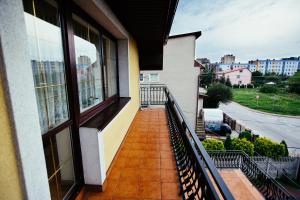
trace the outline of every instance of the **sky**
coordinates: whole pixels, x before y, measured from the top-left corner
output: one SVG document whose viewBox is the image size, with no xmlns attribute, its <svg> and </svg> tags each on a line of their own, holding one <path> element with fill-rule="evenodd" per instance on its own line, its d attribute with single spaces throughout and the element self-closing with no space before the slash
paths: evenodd
<svg viewBox="0 0 300 200">
<path fill-rule="evenodd" d="M 201 58 L 205 57 L 211 60 L 211 62 L 218 62 L 223 55 L 228 54 L 235 54 L 237 62 L 247 62 L 254 59 L 279 59 L 285 57 L 300 56 L 300 0 L 179 0 L 179 2 L 171 30 L 171 35 L 191 32 L 196 31 L 202 31 L 202 35 L 196 40 L 196 58 Z"/>
</svg>

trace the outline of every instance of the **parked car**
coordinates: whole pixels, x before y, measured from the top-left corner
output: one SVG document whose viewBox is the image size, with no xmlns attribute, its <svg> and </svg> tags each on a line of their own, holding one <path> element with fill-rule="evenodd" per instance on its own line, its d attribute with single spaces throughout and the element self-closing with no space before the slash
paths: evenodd
<svg viewBox="0 0 300 200">
<path fill-rule="evenodd" d="M 205 128 L 206 133 L 212 132 L 222 136 L 226 136 L 227 134 L 231 134 L 232 131 L 230 126 L 228 124 L 224 123 L 219 124 L 217 123 L 209 123 L 211 124 L 207 124 Z"/>
</svg>

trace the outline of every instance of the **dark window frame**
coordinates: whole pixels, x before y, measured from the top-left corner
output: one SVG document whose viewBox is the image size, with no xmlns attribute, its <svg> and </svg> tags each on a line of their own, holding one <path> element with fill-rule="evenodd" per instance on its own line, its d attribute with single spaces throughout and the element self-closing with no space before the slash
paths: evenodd
<svg viewBox="0 0 300 200">
<path fill-rule="evenodd" d="M 81 126 L 97 115 L 109 112 L 112 117 L 108 120 L 103 120 L 102 126 L 106 126 L 114 117 L 126 104 L 131 99 L 129 98 L 124 99 L 120 97 L 119 84 L 119 74 L 118 51 L 118 40 L 97 22 L 71 0 L 56 0 L 58 7 L 58 12 L 62 39 L 62 43 L 65 72 L 66 82 L 66 91 L 68 102 L 69 119 L 55 127 L 50 129 L 41 135 L 43 142 L 49 139 L 63 130 L 69 127 L 70 133 L 71 143 L 73 158 L 74 175 L 75 177 L 74 183 L 63 199 L 72 199 L 78 194 L 84 183 L 83 173 L 82 158 L 80 146 L 79 131 L 80 126 Z M 76 59 L 74 41 L 74 35 L 72 23 L 72 13 L 89 23 L 99 31 L 100 35 L 101 64 L 102 82 L 103 101 L 80 113 L 79 96 L 77 81 L 77 76 Z M 116 60 L 117 94 L 105 99 L 106 93 L 104 86 L 103 58 L 103 47 L 102 36 L 104 35 L 116 43 Z M 108 111 L 114 104 L 121 104 L 118 102 L 123 102 L 121 106 L 119 105 L 117 111 L 112 112 Z"/>
</svg>

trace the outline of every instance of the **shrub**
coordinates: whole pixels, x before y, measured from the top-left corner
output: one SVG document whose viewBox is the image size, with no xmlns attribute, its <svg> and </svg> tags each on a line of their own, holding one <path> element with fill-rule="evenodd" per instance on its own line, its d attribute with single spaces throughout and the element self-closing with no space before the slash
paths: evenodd
<svg viewBox="0 0 300 200">
<path fill-rule="evenodd" d="M 208 150 L 216 150 L 223 151 L 225 150 L 223 142 L 219 140 L 213 139 L 207 139 L 202 142 L 202 143 L 205 149 Z"/>
<path fill-rule="evenodd" d="M 244 131 L 240 133 L 239 136 L 240 139 L 244 138 L 248 141 L 252 141 L 252 133 L 248 131 Z"/>
<path fill-rule="evenodd" d="M 231 150 L 232 148 L 232 140 L 230 136 L 227 136 L 225 141 L 224 142 L 224 146 L 226 150 Z"/>
<path fill-rule="evenodd" d="M 269 139 L 263 137 L 261 138 L 257 138 L 254 143 L 254 148 L 255 152 L 259 153 L 260 155 L 269 157 L 276 158 L 281 157 L 286 155 L 286 152 L 284 144 L 280 144 L 272 141 Z"/>
<path fill-rule="evenodd" d="M 280 144 L 284 146 L 285 152 L 284 151 L 284 156 L 289 156 L 289 153 L 286 142 L 284 141 L 286 140 L 282 140 Z"/>
<path fill-rule="evenodd" d="M 204 108 L 217 108 L 220 102 L 225 103 L 231 100 L 233 95 L 232 92 L 231 88 L 224 85 L 225 84 L 217 83 L 213 83 L 207 90 L 207 96 L 204 100 Z"/>
<path fill-rule="evenodd" d="M 277 90 L 276 86 L 272 85 L 268 85 L 266 84 L 262 86 L 259 91 L 263 93 L 276 93 L 277 91 Z"/>
<path fill-rule="evenodd" d="M 232 146 L 231 144 L 232 150 L 241 150 L 248 154 L 249 156 L 253 156 L 254 152 L 254 146 L 251 142 L 246 140 L 245 138 L 241 139 L 238 139 L 236 138 L 232 140 Z"/>
<path fill-rule="evenodd" d="M 226 79 L 225 85 L 229 87 L 232 87 L 232 84 L 228 76 Z"/>
</svg>

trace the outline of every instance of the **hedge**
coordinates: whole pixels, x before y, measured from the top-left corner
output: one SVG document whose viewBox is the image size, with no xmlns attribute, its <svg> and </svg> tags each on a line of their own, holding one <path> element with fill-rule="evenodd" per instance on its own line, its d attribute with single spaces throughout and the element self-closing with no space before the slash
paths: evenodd
<svg viewBox="0 0 300 200">
<path fill-rule="evenodd" d="M 255 152 L 259 153 L 260 155 L 269 157 L 276 158 L 284 156 L 287 154 L 286 149 L 284 144 L 280 144 L 272 141 L 271 140 L 264 137 L 260 138 L 257 138 L 254 143 L 254 148 Z"/>
<path fill-rule="evenodd" d="M 240 139 L 244 138 L 248 141 L 252 141 L 252 134 L 248 131 L 244 131 L 240 133 L 239 136 Z"/>
<path fill-rule="evenodd" d="M 219 140 L 213 139 L 205 139 L 202 143 L 205 149 L 208 150 L 216 150 L 223 151 L 225 150 L 223 142 Z"/>
<path fill-rule="evenodd" d="M 240 139 L 236 138 L 232 140 L 231 145 L 231 150 L 241 150 L 248 154 L 249 156 L 253 156 L 254 152 L 254 146 L 251 142 L 246 140 L 246 138 Z"/>
</svg>

